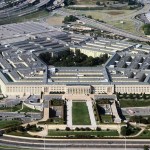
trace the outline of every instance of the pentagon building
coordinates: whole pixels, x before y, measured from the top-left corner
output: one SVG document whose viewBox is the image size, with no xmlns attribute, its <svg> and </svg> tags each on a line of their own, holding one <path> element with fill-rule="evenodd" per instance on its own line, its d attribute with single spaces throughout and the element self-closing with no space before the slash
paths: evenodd
<svg viewBox="0 0 150 150">
<path fill-rule="evenodd" d="M 57 28 L 51 27 L 44 23 L 30 22 L 25 22 L 27 23 L 12 24 L 0 26 L 0 82 L 1 90 L 4 95 L 13 96 L 20 95 L 18 96 L 33 95 L 40 95 L 42 91 L 45 95 L 56 93 L 65 94 L 102 94 L 106 93 L 111 95 L 116 92 L 125 93 L 143 93 L 150 94 L 150 47 L 138 44 L 98 38 L 99 39 L 94 39 L 91 37 L 82 35 L 66 33 Z M 42 61 L 39 57 L 40 53 L 50 52 L 52 56 L 61 54 L 68 49 L 74 51 L 79 50 L 83 53 L 89 56 L 96 57 L 106 53 L 110 56 L 107 62 L 101 66 L 89 67 L 61 67 L 49 66 Z"/>
</svg>

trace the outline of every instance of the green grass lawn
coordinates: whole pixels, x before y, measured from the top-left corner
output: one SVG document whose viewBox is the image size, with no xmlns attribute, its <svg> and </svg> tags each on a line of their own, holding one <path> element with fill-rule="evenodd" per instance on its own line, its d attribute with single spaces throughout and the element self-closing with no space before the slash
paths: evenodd
<svg viewBox="0 0 150 150">
<path fill-rule="evenodd" d="M 91 124 L 89 116 L 88 108 L 87 107 L 86 102 L 73 102 L 72 112 L 72 116 L 73 120 L 72 119 L 73 125 L 90 125 Z"/>
<path fill-rule="evenodd" d="M 22 110 L 19 111 L 22 112 L 41 112 L 39 110 L 33 109 L 30 108 L 24 105 Z"/>
<path fill-rule="evenodd" d="M 150 138 L 150 130 L 145 130 L 138 136 L 141 138 Z"/>
<path fill-rule="evenodd" d="M 39 124 L 64 124 L 64 122 L 63 118 L 50 118 L 52 119 L 48 119 L 47 121 L 43 121 L 37 123 Z"/>
<path fill-rule="evenodd" d="M 9 135 L 18 136 L 29 137 L 33 137 L 31 135 L 26 132 L 23 132 L 13 131 L 8 133 Z"/>
<path fill-rule="evenodd" d="M 0 121 L 0 129 L 11 127 L 20 125 L 21 123 L 21 121 L 15 120 L 4 120 Z"/>
<path fill-rule="evenodd" d="M 150 100 L 134 100 L 130 99 L 124 100 L 126 99 L 121 99 L 120 102 L 120 106 L 123 107 L 143 107 L 148 106 L 146 107 L 150 106 Z"/>
<path fill-rule="evenodd" d="M 143 25 L 143 28 L 145 35 L 150 35 L 150 24 L 147 24 Z"/>
<path fill-rule="evenodd" d="M 113 123 L 112 116 L 110 115 L 101 115 L 100 118 L 101 116 L 102 123 Z"/>
<path fill-rule="evenodd" d="M 36 109 L 32 109 L 24 105 L 22 110 L 20 110 L 22 108 L 22 104 L 17 105 L 11 108 L 11 107 L 3 107 L 3 108 L 0 108 L 0 111 L 3 111 L 3 112 L 16 112 L 16 111 L 19 111 L 19 112 L 41 112 L 39 110 L 36 110 Z M 20 110 L 20 111 L 19 110 Z"/>
<path fill-rule="evenodd" d="M 81 135 L 86 135 L 89 136 L 87 135 L 99 136 L 103 137 L 104 136 L 118 136 L 119 135 L 117 131 L 116 130 L 102 131 L 59 131 L 49 130 L 48 132 L 48 136 L 67 136 L 71 135 L 72 137 L 72 135 L 76 136 Z"/>
<path fill-rule="evenodd" d="M 20 110 L 22 108 L 22 104 L 19 104 L 13 107 L 2 107 L 1 106 L 0 111 L 10 112 L 14 112 Z"/>
</svg>

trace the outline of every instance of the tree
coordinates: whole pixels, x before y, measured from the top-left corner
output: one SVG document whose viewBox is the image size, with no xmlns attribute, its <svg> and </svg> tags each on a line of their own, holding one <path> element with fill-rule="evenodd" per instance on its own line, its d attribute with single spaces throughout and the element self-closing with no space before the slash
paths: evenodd
<svg viewBox="0 0 150 150">
<path fill-rule="evenodd" d="M 136 98 L 139 99 L 140 97 L 140 95 L 138 94 L 136 94 Z"/>
<path fill-rule="evenodd" d="M 124 136 L 126 136 L 127 131 L 127 127 L 126 126 L 122 126 L 121 129 L 121 134 Z"/>
<path fill-rule="evenodd" d="M 22 132 L 26 131 L 24 130 L 26 129 L 22 126 L 18 126 L 17 129 L 18 130 Z"/>
<path fill-rule="evenodd" d="M 97 0 L 96 5 L 100 5 L 100 1 L 98 1 Z"/>
<path fill-rule="evenodd" d="M 27 124 L 26 129 L 28 132 L 30 130 L 31 126 L 30 124 Z"/>
<path fill-rule="evenodd" d="M 128 96 L 127 95 L 126 93 L 123 93 L 123 97 L 124 99 Z"/>
<path fill-rule="evenodd" d="M 96 131 L 101 131 L 101 129 L 102 128 L 98 127 L 97 126 Z"/>
<path fill-rule="evenodd" d="M 78 18 L 72 15 L 68 16 L 67 15 L 64 19 L 63 23 L 74 22 L 78 19 Z"/>
<path fill-rule="evenodd" d="M 133 94 L 131 92 L 129 95 L 130 100 L 131 99 L 133 98 Z"/>
<path fill-rule="evenodd" d="M 142 98 L 145 99 L 146 99 L 146 95 L 147 94 L 143 93 Z"/>
<path fill-rule="evenodd" d="M 65 6 L 72 5 L 73 5 L 75 4 L 75 0 L 64 0 L 64 2 Z"/>
<path fill-rule="evenodd" d="M 144 150 L 149 150 L 149 146 L 148 145 L 144 145 Z"/>
<path fill-rule="evenodd" d="M 92 19 L 92 16 L 90 15 L 86 16 L 91 19 Z"/>
<path fill-rule="evenodd" d="M 65 130 L 67 131 L 70 131 L 70 128 L 68 127 L 67 126 Z"/>
<path fill-rule="evenodd" d="M 150 115 L 147 120 L 148 124 L 150 124 Z"/>
</svg>

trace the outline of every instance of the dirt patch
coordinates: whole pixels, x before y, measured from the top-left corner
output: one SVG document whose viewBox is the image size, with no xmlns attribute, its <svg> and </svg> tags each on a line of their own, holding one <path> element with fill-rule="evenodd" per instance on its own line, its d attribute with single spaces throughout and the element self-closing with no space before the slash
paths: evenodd
<svg viewBox="0 0 150 150">
<path fill-rule="evenodd" d="M 124 14 L 123 10 L 121 13 L 121 11 L 117 12 L 119 11 L 109 11 L 111 12 L 107 12 L 107 14 L 112 15 L 117 15 Z"/>
<path fill-rule="evenodd" d="M 58 16 L 60 17 L 56 16 L 58 17 L 50 17 L 47 19 L 47 23 L 50 25 L 62 25 L 62 21 L 64 20 L 64 17 Z"/>
</svg>

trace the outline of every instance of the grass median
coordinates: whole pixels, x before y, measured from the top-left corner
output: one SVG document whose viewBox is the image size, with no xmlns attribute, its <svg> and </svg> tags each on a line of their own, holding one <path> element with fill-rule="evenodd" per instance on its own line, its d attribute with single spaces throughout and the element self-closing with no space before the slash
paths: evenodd
<svg viewBox="0 0 150 150">
<path fill-rule="evenodd" d="M 21 124 L 21 121 L 15 120 L 4 120 L 0 121 L 0 129 L 12 127 L 17 126 Z"/>
<path fill-rule="evenodd" d="M 48 132 L 48 136 L 83 136 L 81 135 L 88 136 L 101 136 L 99 137 L 108 136 L 118 136 L 119 135 L 117 131 L 116 130 L 102 131 L 59 131 L 49 130 Z"/>
<path fill-rule="evenodd" d="M 125 107 L 145 107 L 148 106 L 146 107 L 150 106 L 150 100 L 140 100 L 126 99 L 128 100 L 121 99 L 120 101 L 120 105 L 122 108 Z"/>
</svg>

